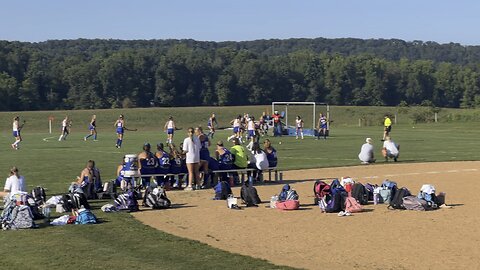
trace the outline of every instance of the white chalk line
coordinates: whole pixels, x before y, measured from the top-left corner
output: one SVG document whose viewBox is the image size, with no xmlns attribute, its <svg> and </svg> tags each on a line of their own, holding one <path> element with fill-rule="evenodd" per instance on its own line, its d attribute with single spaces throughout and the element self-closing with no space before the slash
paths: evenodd
<svg viewBox="0 0 480 270">
<path fill-rule="evenodd" d="M 439 171 L 417 172 L 406 173 L 398 174 L 388 174 L 380 176 L 367 176 L 359 177 L 357 178 L 370 179 L 375 179 L 383 177 L 390 178 L 388 177 L 407 176 L 415 175 L 428 174 L 433 174 L 450 173 L 469 172 L 476 172 L 480 170 L 478 169 L 472 168 L 470 169 L 453 170 Z"/>
<path fill-rule="evenodd" d="M 56 138 L 56 136 L 51 136 L 53 137 L 48 137 L 41 139 L 46 142 L 47 142 L 51 139 Z"/>
</svg>

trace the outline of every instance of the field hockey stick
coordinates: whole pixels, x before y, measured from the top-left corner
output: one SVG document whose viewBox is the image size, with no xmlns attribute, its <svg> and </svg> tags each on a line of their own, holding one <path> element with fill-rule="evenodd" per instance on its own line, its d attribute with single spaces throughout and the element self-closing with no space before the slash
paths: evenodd
<svg viewBox="0 0 480 270">
<path fill-rule="evenodd" d="M 130 129 L 125 127 L 124 129 L 128 131 L 138 131 L 138 129 L 134 128 L 136 129 Z"/>
</svg>

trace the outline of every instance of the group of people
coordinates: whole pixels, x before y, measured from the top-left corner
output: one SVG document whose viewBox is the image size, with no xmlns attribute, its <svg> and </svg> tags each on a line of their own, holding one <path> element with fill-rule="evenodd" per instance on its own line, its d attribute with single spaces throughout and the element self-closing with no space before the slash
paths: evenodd
<svg viewBox="0 0 480 270">
<path fill-rule="evenodd" d="M 193 128 L 191 127 L 187 129 L 187 135 L 183 142 L 177 148 L 173 142 L 168 143 L 168 151 L 165 150 L 165 146 L 162 142 L 157 144 L 157 150 L 154 154 L 149 143 L 144 144 L 142 152 L 138 154 L 138 168 L 138 172 L 142 178 L 142 186 L 147 187 L 151 185 L 151 179 L 153 174 L 158 185 L 176 188 L 182 188 L 181 177 L 176 177 L 154 176 L 159 174 L 166 175 L 166 174 L 179 175 L 188 175 L 188 179 L 184 185 L 185 190 L 192 190 L 198 188 L 205 188 L 213 186 L 213 178 L 211 172 L 217 170 L 226 170 L 250 168 L 255 169 L 249 176 L 250 181 L 259 180 L 261 175 L 261 171 L 277 165 L 277 152 L 271 145 L 270 140 L 266 139 L 264 142 L 264 148 L 262 149 L 257 141 L 247 147 L 243 146 L 238 138 L 234 138 L 232 142 L 233 146 L 229 149 L 224 145 L 223 141 L 217 141 L 214 158 L 210 154 L 209 147 L 211 144 L 210 136 L 204 133 L 202 127 Z M 127 175 L 125 172 L 137 169 L 124 157 L 122 164 L 118 166 L 117 173 L 117 185 L 122 186 L 121 182 L 133 184 L 133 175 Z M 234 173 L 221 173 L 220 176 L 222 180 L 233 182 L 239 177 Z"/>
<path fill-rule="evenodd" d="M 387 115 L 385 115 L 384 120 L 384 126 L 383 139 L 380 141 L 383 141 L 383 146 L 381 151 L 382 155 L 387 163 L 391 158 L 396 162 L 398 161 L 400 150 L 400 145 L 396 143 L 392 140 L 390 135 L 392 124 L 390 117 Z M 367 164 L 374 163 L 376 160 L 374 153 L 373 140 L 367 137 L 365 142 L 362 146 L 360 152 L 358 156 L 362 164 Z"/>
</svg>

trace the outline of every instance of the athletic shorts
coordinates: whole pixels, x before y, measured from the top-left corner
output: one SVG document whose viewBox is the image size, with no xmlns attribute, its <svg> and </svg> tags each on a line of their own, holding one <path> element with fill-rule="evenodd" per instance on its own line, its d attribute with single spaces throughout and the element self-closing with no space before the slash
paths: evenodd
<svg viewBox="0 0 480 270">
<path fill-rule="evenodd" d="M 255 135 L 255 131 L 253 130 L 248 130 L 248 137 L 254 137 Z"/>
<path fill-rule="evenodd" d="M 20 135 L 20 131 L 13 131 L 13 137 L 19 137 Z"/>
<path fill-rule="evenodd" d="M 327 128 L 327 124 L 323 124 L 319 127 L 322 129 L 326 129 Z"/>
<path fill-rule="evenodd" d="M 239 127 L 233 127 L 233 133 L 237 133 L 241 130 L 240 129 Z"/>
<path fill-rule="evenodd" d="M 67 133 L 68 135 L 69 131 L 68 133 L 68 128 L 66 127 L 62 127 L 62 131 L 63 133 Z"/>
<path fill-rule="evenodd" d="M 172 128 L 168 128 L 167 130 L 167 134 L 170 134 L 168 135 L 172 134 L 173 136 L 174 132 L 174 129 Z"/>
<path fill-rule="evenodd" d="M 116 131 L 117 134 L 123 134 L 124 132 L 124 128 L 120 127 L 118 127 Z"/>
<path fill-rule="evenodd" d="M 388 133 L 392 132 L 391 131 L 391 126 L 387 126 L 389 127 L 385 127 L 385 131 Z"/>
<path fill-rule="evenodd" d="M 89 130 L 91 131 L 96 129 L 96 127 L 91 125 L 89 125 Z"/>
</svg>

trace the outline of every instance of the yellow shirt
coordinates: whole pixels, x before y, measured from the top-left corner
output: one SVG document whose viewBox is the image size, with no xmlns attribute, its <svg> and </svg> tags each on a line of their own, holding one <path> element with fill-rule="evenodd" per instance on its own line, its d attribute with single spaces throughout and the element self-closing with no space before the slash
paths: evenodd
<svg viewBox="0 0 480 270">
<path fill-rule="evenodd" d="M 384 122 L 384 126 L 387 127 L 391 126 L 392 123 L 390 118 L 388 117 L 386 117 Z"/>
</svg>

